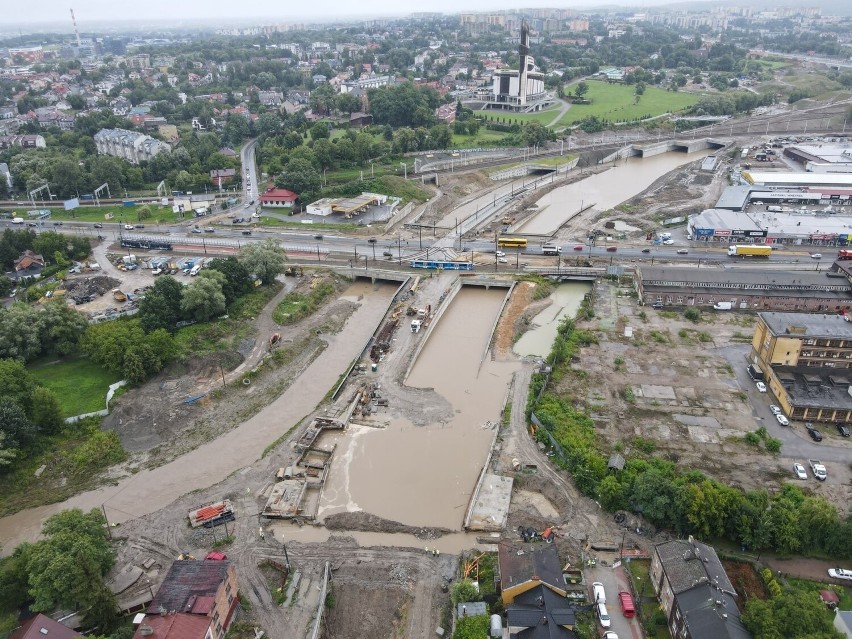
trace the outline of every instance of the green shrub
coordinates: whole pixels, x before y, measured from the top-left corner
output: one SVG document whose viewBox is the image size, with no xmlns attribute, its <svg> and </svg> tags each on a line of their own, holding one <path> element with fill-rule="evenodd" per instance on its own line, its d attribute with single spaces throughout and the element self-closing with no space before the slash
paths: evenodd
<svg viewBox="0 0 852 639">
<path fill-rule="evenodd" d="M 701 318 L 701 312 L 698 308 L 694 307 L 689 307 L 684 313 L 684 317 L 689 320 L 695 323 L 699 322 Z"/>
</svg>

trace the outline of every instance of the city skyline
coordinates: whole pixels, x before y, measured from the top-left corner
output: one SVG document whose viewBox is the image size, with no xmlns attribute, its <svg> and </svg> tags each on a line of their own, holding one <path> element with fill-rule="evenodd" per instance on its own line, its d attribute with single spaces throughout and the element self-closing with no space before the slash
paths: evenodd
<svg viewBox="0 0 852 639">
<path fill-rule="evenodd" d="M 144 16 L 136 16 L 123 5 L 103 0 L 46 0 L 35 5 L 19 5 L 13 20 L 6 26 L 49 25 L 55 28 L 66 23 L 71 30 L 71 18 L 69 9 L 73 8 L 80 31 L 92 30 L 87 25 L 102 25 L 107 22 L 143 21 L 149 23 L 189 20 L 199 20 L 207 24 L 226 21 L 255 22 L 262 20 L 303 23 L 307 22 L 389 17 L 402 17 L 418 11 L 456 14 L 466 12 L 479 12 L 520 10 L 517 3 L 510 0 L 465 0 L 461 3 L 450 0 L 434 0 L 427 6 L 416 8 L 410 6 L 401 11 L 399 3 L 389 0 L 375 0 L 365 5 L 356 6 L 336 0 L 321 0 L 311 3 L 310 12 L 301 7 L 289 9 L 272 0 L 257 0 L 250 8 L 222 0 L 214 0 L 207 2 L 189 2 L 177 4 L 163 0 L 152 0 L 145 5 Z M 585 8 L 615 5 L 605 0 L 586 0 L 582 6 L 565 6 L 561 3 L 546 3 L 539 8 L 570 9 L 581 11 Z M 668 4 L 657 0 L 632 0 L 622 6 L 645 8 Z M 682 2 L 693 3 L 702 0 L 682 0 Z"/>
</svg>

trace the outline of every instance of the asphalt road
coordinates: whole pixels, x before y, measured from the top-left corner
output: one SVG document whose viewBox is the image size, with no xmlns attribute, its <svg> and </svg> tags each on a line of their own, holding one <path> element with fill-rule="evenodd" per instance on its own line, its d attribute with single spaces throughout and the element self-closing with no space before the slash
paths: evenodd
<svg viewBox="0 0 852 639">
<path fill-rule="evenodd" d="M 748 374 L 746 358 L 751 345 L 731 345 L 717 349 L 733 367 L 738 385 L 748 396 L 752 409 L 752 416 L 755 421 L 755 427 L 765 426 L 770 436 L 782 441 L 781 455 L 804 464 L 807 469 L 807 459 L 814 458 L 826 462 L 834 462 L 847 464 L 852 456 L 852 448 L 845 446 L 833 425 L 827 424 L 817 424 L 817 429 L 821 431 L 824 437 L 823 442 L 817 443 L 810 439 L 803 422 L 790 420 L 790 426 L 784 427 L 779 424 L 769 409 L 769 405 L 777 402 L 771 392 L 759 393 L 755 384 Z M 810 471 L 808 467 L 809 481 L 815 481 Z M 794 479 L 791 461 L 790 466 L 790 478 Z M 829 467 L 829 477 L 827 481 L 832 482 L 831 471 Z"/>
</svg>

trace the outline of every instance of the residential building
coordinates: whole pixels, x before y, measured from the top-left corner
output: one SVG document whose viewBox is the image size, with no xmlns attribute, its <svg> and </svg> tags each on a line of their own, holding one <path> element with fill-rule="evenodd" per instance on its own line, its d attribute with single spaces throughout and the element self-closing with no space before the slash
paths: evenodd
<svg viewBox="0 0 852 639">
<path fill-rule="evenodd" d="M 42 256 L 27 249 L 27 250 L 20 254 L 13 264 L 16 273 L 20 273 L 22 271 L 30 271 L 34 269 L 40 269 L 44 268 L 44 259 Z"/>
<path fill-rule="evenodd" d="M 373 123 L 373 115 L 361 112 L 353 112 L 349 118 L 349 123 L 350 127 L 361 128 L 368 126 Z"/>
<path fill-rule="evenodd" d="M 204 639 L 221 639 L 225 636 L 238 602 L 238 586 L 235 566 L 228 560 L 180 560 L 174 562 L 159 589 L 155 595 L 134 635 L 134 639 Z"/>
<path fill-rule="evenodd" d="M 101 129 L 94 137 L 97 152 L 101 155 L 108 155 L 124 159 L 132 164 L 148 161 L 160 153 L 167 153 L 171 152 L 171 146 L 147 135 L 138 132 L 121 129 Z"/>
<path fill-rule="evenodd" d="M 14 64 L 35 64 L 44 61 L 44 49 L 40 46 L 36 46 L 35 47 L 9 48 L 8 51 L 9 57 Z"/>
<path fill-rule="evenodd" d="M 577 639 L 573 629 L 576 623 L 576 607 L 568 603 L 566 599 L 547 586 L 540 584 L 514 597 L 514 602 L 506 606 L 507 625 L 510 639 Z"/>
<path fill-rule="evenodd" d="M 498 546 L 498 560 L 501 598 L 505 606 L 511 604 L 523 593 L 536 589 L 540 586 L 544 586 L 560 597 L 565 598 L 567 594 L 566 585 L 556 547 L 548 544 L 537 547 L 518 546 L 504 540 Z"/>
<path fill-rule="evenodd" d="M 0 120 L 3 120 L 15 118 L 18 114 L 16 107 L 0 107 Z"/>
<path fill-rule="evenodd" d="M 813 422 L 852 423 L 852 397 L 849 390 L 852 382 L 852 356 L 852 322 L 846 320 L 848 315 L 765 312 L 759 314 L 752 341 L 752 347 L 749 357 L 751 364 L 763 373 L 766 385 L 770 388 L 783 412 L 791 419 Z"/>
<path fill-rule="evenodd" d="M 659 598 L 668 623 L 671 636 L 680 639 L 750 639 L 751 635 L 742 624 L 737 605 L 737 595 L 714 549 L 691 538 L 687 540 L 672 540 L 655 546 L 649 575 L 652 585 Z"/>
<path fill-rule="evenodd" d="M 739 268 L 731 270 L 692 267 L 641 265 L 634 270 L 634 286 L 641 301 L 648 305 L 713 307 L 718 302 L 730 303 L 733 309 L 750 310 L 806 311 L 835 313 L 852 308 L 852 286 L 850 280 L 838 273 L 836 277 L 826 277 L 826 273 L 815 271 L 787 271 Z"/>
<path fill-rule="evenodd" d="M 19 146 L 25 148 L 46 148 L 46 142 L 44 137 L 40 135 L 27 134 L 29 135 L 20 135 L 0 136 L 0 149 L 5 149 L 14 146 Z"/>
<path fill-rule="evenodd" d="M 435 111 L 436 116 L 442 123 L 450 124 L 454 122 L 456 118 L 456 108 L 455 104 L 446 104 L 438 107 Z"/>
<path fill-rule="evenodd" d="M 234 180 L 236 173 L 235 169 L 230 168 L 226 169 L 214 169 L 209 171 L 211 182 L 218 187 L 231 182 Z"/>
<path fill-rule="evenodd" d="M 24 622 L 9 634 L 9 639 L 75 639 L 83 635 L 40 613 Z"/>
<path fill-rule="evenodd" d="M 285 189 L 269 188 L 259 196 L 261 206 L 268 207 L 277 207 L 292 208 L 299 196 L 295 193 Z"/>
<path fill-rule="evenodd" d="M 340 82 L 340 93 L 350 93 L 358 89 L 365 91 L 371 88 L 379 88 L 385 86 L 390 86 L 394 84 L 394 78 L 388 75 L 380 76 L 373 75 L 368 77 Z"/>
<path fill-rule="evenodd" d="M 267 106 L 280 106 L 282 103 L 284 98 L 283 93 L 275 91 L 258 91 L 258 97 L 260 104 Z"/>
</svg>

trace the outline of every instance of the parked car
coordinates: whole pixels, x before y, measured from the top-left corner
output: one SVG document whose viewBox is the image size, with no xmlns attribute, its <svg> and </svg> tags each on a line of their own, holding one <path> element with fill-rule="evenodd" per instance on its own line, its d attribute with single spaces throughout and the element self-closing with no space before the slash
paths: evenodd
<svg viewBox="0 0 852 639">
<path fill-rule="evenodd" d="M 505 257 L 506 255 L 506 253 L 502 251 L 496 251 L 496 255 L 498 258 L 501 257 Z"/>
<path fill-rule="evenodd" d="M 766 393 L 767 392 L 767 388 L 764 382 L 760 381 L 756 381 L 756 387 L 758 391 L 762 393 Z"/>
<path fill-rule="evenodd" d="M 821 442 L 823 438 L 823 434 L 812 425 L 806 425 L 806 429 L 810 437 L 816 442 Z"/>
<path fill-rule="evenodd" d="M 500 257 L 496 260 L 500 263 L 505 264 L 509 261 L 504 257 Z"/>
<path fill-rule="evenodd" d="M 606 598 L 604 586 L 601 582 L 593 582 L 592 587 L 593 602 L 597 603 L 606 603 Z"/>
<path fill-rule="evenodd" d="M 609 615 L 605 603 L 597 603 L 596 610 L 597 614 L 601 627 L 606 629 L 611 626 L 611 619 Z"/>
<path fill-rule="evenodd" d="M 782 413 L 781 408 L 776 405 L 769 405 L 769 408 L 773 415 L 777 415 Z"/>
<path fill-rule="evenodd" d="M 794 472 L 797 478 L 801 480 L 807 480 L 808 476 L 806 471 L 804 465 L 800 463 L 795 463 L 793 467 L 794 468 Z"/>
<path fill-rule="evenodd" d="M 665 245 L 672 245 L 675 243 L 674 240 L 670 239 L 666 239 L 661 242 Z"/>
<path fill-rule="evenodd" d="M 850 437 L 850 431 L 848 427 L 843 424 L 837 422 L 836 427 L 837 429 L 839 434 L 844 437 Z"/>
<path fill-rule="evenodd" d="M 833 569 L 828 569 L 828 573 L 830 577 L 837 579 L 852 580 L 852 570 L 837 568 Z"/>
<path fill-rule="evenodd" d="M 782 414 L 776 414 L 775 417 L 779 424 L 783 426 L 789 426 L 789 420 Z"/>
</svg>

